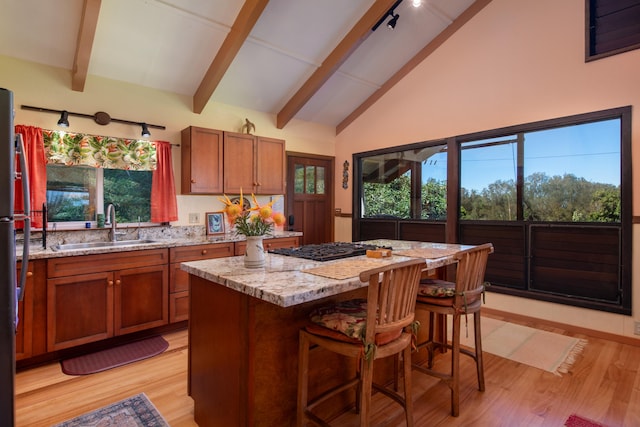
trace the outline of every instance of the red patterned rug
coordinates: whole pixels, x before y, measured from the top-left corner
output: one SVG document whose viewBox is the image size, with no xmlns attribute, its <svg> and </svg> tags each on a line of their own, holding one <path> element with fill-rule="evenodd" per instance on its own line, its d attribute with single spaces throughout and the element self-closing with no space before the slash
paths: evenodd
<svg viewBox="0 0 640 427">
<path fill-rule="evenodd" d="M 567 427 L 606 427 L 605 425 L 579 416 L 574 414 L 566 420 L 564 425 Z"/>
<path fill-rule="evenodd" d="M 86 375 L 103 371 L 144 359 L 160 354 L 166 350 L 170 344 L 160 336 L 155 336 L 146 339 L 115 347 L 101 351 L 64 360 L 61 361 L 62 371 L 68 375 Z"/>
</svg>

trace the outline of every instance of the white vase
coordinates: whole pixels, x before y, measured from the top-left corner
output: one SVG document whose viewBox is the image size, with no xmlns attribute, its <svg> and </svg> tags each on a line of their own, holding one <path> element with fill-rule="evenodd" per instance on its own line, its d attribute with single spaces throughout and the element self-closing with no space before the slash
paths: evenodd
<svg viewBox="0 0 640 427">
<path fill-rule="evenodd" d="M 246 236 L 246 246 L 244 260 L 245 267 L 250 268 L 259 268 L 264 266 L 265 262 L 265 256 L 263 242 L 263 236 Z"/>
</svg>

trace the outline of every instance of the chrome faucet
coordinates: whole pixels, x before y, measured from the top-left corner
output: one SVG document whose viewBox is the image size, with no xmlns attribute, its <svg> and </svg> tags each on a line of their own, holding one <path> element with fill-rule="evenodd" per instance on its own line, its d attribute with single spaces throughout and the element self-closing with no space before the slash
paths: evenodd
<svg viewBox="0 0 640 427">
<path fill-rule="evenodd" d="M 115 208 L 113 204 L 108 204 L 107 209 L 105 221 L 105 225 L 110 225 L 111 229 L 109 233 L 110 240 L 114 243 L 117 239 L 116 234 L 116 225 L 117 227 L 116 219 L 116 215 Z"/>
</svg>

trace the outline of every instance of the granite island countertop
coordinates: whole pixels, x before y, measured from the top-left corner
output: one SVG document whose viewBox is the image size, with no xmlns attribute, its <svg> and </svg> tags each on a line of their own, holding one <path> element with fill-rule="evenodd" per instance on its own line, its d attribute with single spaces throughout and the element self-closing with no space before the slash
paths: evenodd
<svg viewBox="0 0 640 427">
<path fill-rule="evenodd" d="M 269 253 L 266 257 L 265 266 L 260 268 L 245 268 L 242 256 L 187 262 L 181 264 L 181 269 L 191 274 L 261 300 L 283 307 L 289 307 L 368 286 L 360 281 L 357 275 L 344 279 L 331 278 L 309 272 L 313 268 L 333 266 L 338 269 L 340 265 L 347 267 L 365 259 L 370 267 L 408 260 L 410 257 L 401 255 L 402 251 L 411 252 L 417 257 L 421 250 L 431 254 L 435 258 L 425 258 L 425 270 L 435 269 L 453 263 L 453 253 L 471 246 L 465 245 L 389 240 L 371 240 L 362 243 L 372 244 L 381 247 L 391 247 L 393 255 L 387 258 L 371 258 L 360 256 L 322 262 Z M 439 251 L 446 255 L 440 256 Z"/>
</svg>

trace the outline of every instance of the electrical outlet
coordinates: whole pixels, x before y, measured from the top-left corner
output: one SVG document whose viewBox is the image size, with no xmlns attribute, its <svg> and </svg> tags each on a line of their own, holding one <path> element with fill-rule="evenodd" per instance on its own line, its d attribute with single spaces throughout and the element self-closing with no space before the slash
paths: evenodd
<svg viewBox="0 0 640 427">
<path fill-rule="evenodd" d="M 198 213 L 189 213 L 189 223 L 192 224 L 196 224 L 200 222 Z"/>
<path fill-rule="evenodd" d="M 640 335 L 640 321 L 636 321 L 634 324 L 634 334 L 636 335 Z"/>
</svg>

